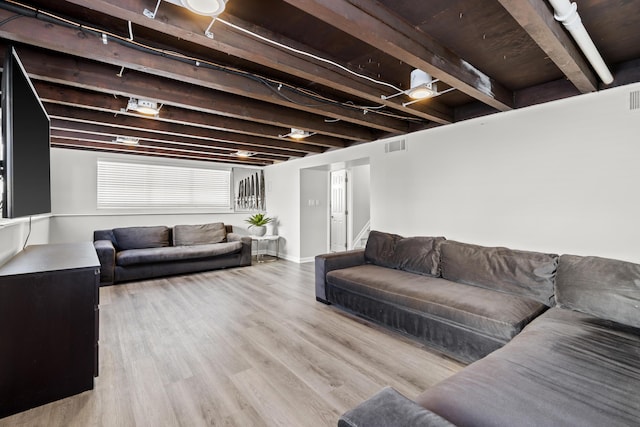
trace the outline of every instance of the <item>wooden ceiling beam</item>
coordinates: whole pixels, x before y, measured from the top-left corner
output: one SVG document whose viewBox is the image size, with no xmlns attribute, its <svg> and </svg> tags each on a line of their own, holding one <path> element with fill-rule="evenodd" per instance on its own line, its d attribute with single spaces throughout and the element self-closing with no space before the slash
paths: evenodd
<svg viewBox="0 0 640 427">
<path fill-rule="evenodd" d="M 112 40 L 104 44 L 99 34 L 84 30 L 62 26 L 27 16 L 21 19 L 7 21 L 0 29 L 0 37 L 62 53 L 85 58 L 166 78 L 269 103 L 388 132 L 405 133 L 409 131 L 408 122 L 387 116 L 373 113 L 365 114 L 360 110 L 312 100 L 305 96 L 295 92 L 286 91 L 284 97 L 274 88 L 268 87 L 261 81 L 257 81 L 255 76 L 250 77 L 209 67 L 203 62 L 188 60 L 178 60 L 165 54 L 153 54 L 144 49 L 132 47 Z M 15 13 L 0 8 L 0 21 L 10 19 Z"/>
<path fill-rule="evenodd" d="M 384 105 L 403 113 L 444 124 L 452 122 L 452 110 L 434 100 L 425 106 L 420 105 L 420 110 L 403 106 L 395 100 L 382 100 L 380 94 L 390 95 L 389 88 L 370 84 L 350 76 L 335 68 L 311 59 L 304 59 L 243 32 L 231 28 L 222 23 L 216 24 L 214 40 L 207 38 L 204 31 L 211 19 L 182 14 L 171 13 L 172 6 L 161 7 L 155 19 L 150 19 L 141 12 L 150 5 L 143 0 L 68 0 L 68 2 L 140 25 L 211 49 L 281 71 L 368 101 Z M 257 27 L 225 13 L 223 17 L 225 21 L 240 28 L 245 29 L 281 44 L 323 57 L 322 53 L 316 52 L 311 48 L 262 28 Z"/>
<path fill-rule="evenodd" d="M 139 145 L 169 147 L 167 148 L 196 151 L 226 156 L 233 155 L 241 150 L 253 153 L 258 157 L 266 160 L 275 161 L 285 161 L 298 156 L 291 156 L 275 154 L 266 154 L 270 151 L 256 150 L 250 150 L 243 147 L 239 147 L 235 149 L 224 148 L 216 144 L 207 143 L 207 141 L 195 141 L 182 137 L 158 137 L 150 136 L 139 131 L 129 130 L 120 133 L 118 129 L 96 124 L 80 123 L 59 119 L 52 119 L 51 136 L 60 138 L 101 141 L 107 143 L 112 143 L 116 145 L 128 145 L 115 141 L 119 137 L 137 138 L 139 141 Z"/>
<path fill-rule="evenodd" d="M 271 138 L 277 141 L 283 141 L 278 135 L 289 133 L 289 129 L 235 118 L 209 114 L 204 112 L 164 105 L 162 111 L 157 120 L 180 124 L 186 124 L 215 130 L 260 137 Z M 39 96 L 46 102 L 107 112 L 117 113 L 126 106 L 129 97 L 82 90 L 69 86 L 60 85 L 42 81 L 34 81 L 35 88 Z M 313 138 L 317 141 L 326 140 L 327 146 L 335 146 L 334 138 L 318 135 Z"/>
<path fill-rule="evenodd" d="M 233 140 L 217 138 L 211 134 L 211 130 L 160 122 L 151 118 L 140 118 L 123 115 L 114 115 L 106 113 L 55 105 L 47 105 L 47 110 L 52 119 L 68 122 L 65 128 L 78 130 L 83 129 L 82 124 L 109 129 L 102 131 L 112 135 L 131 136 L 148 140 L 181 141 L 185 143 L 200 144 L 208 144 L 229 150 L 242 150 L 257 151 L 287 157 L 301 157 L 309 153 L 323 152 L 320 147 L 307 147 L 303 144 L 299 144 L 296 151 L 283 149 L 270 140 L 263 140 L 253 137 L 245 137 L 255 139 L 247 140 Z"/>
<path fill-rule="evenodd" d="M 156 148 L 140 146 L 134 146 L 118 145 L 100 142 L 90 141 L 83 141 L 60 138 L 52 138 L 51 143 L 52 147 L 57 148 L 76 149 L 105 152 L 118 153 L 123 153 L 147 156 L 171 158 L 210 161 L 235 164 L 244 164 L 258 166 L 265 166 L 274 163 L 270 161 L 238 158 L 233 158 L 202 153 L 190 153 L 179 150 L 160 150 Z"/>
<path fill-rule="evenodd" d="M 289 4 L 378 49 L 385 53 L 417 68 L 429 73 L 434 77 L 484 103 L 502 111 L 513 109 L 513 93 L 435 40 L 398 17 L 390 10 L 373 0 L 283 0 Z"/>
<path fill-rule="evenodd" d="M 78 116 L 82 110 L 92 111 L 100 113 L 110 113 L 110 115 L 102 115 L 88 112 L 84 115 L 94 120 L 108 120 L 114 115 L 129 117 L 140 119 L 141 115 L 137 113 L 121 111 L 122 106 L 127 104 L 128 99 L 122 97 L 118 98 L 108 95 L 93 93 L 85 93 L 75 90 L 64 90 L 58 92 L 58 86 L 40 82 L 35 82 L 36 91 L 47 106 L 47 112 L 56 113 L 60 115 L 71 114 Z M 163 118 L 172 113 L 171 107 L 162 107 L 161 112 L 161 117 L 154 118 L 153 122 L 145 121 L 138 121 L 139 126 L 147 128 L 154 122 L 167 123 L 162 129 L 163 132 L 173 128 L 186 136 L 197 136 L 205 138 L 263 147 L 270 147 L 306 153 L 319 153 L 325 151 L 323 147 L 303 142 L 293 141 L 282 138 L 264 138 L 260 136 L 239 134 L 214 127 L 197 126 L 190 122 L 181 120 L 167 120 Z M 216 123 L 217 117 L 197 112 L 192 112 L 196 115 L 206 116 L 203 120 L 208 117 L 211 123 Z M 173 114 L 185 118 L 182 114 L 185 110 L 180 110 L 173 108 Z M 70 95 L 61 99 L 56 97 L 61 94 Z M 80 102 L 87 102 L 87 104 L 80 104 Z M 56 92 L 51 93 L 50 88 Z"/>
<path fill-rule="evenodd" d="M 141 147 L 158 148 L 161 150 L 176 150 L 188 153 L 209 154 L 224 157 L 229 157 L 234 160 L 238 158 L 235 151 L 224 150 L 214 146 L 186 144 L 179 143 L 179 142 L 148 139 L 140 139 L 135 146 Z M 117 141 L 113 135 L 79 132 L 57 128 L 52 128 L 51 138 L 55 138 L 82 141 L 90 141 L 111 144 L 117 146 L 128 145 Z M 273 161 L 284 161 L 288 160 L 287 158 L 252 152 L 254 155 L 250 157 L 254 160 Z"/>
<path fill-rule="evenodd" d="M 276 107 L 270 104 L 241 97 L 163 78 L 127 70 L 120 77 L 118 68 L 107 65 L 56 54 L 25 46 L 18 46 L 18 52 L 25 67 L 32 79 L 68 85 L 78 88 L 128 97 L 145 98 L 153 99 L 164 104 L 192 110 L 286 128 L 297 127 L 322 134 L 308 138 L 309 142 L 324 146 L 339 147 L 347 146 L 342 140 L 368 142 L 377 139 L 380 134 L 371 129 L 343 122 L 328 123 L 320 116 L 283 107 Z M 0 44 L 0 58 L 4 58 L 6 45 Z M 270 133 L 269 137 L 278 137 Z M 338 139 L 333 140 L 324 136 Z"/>
<path fill-rule="evenodd" d="M 550 8 L 545 0 L 499 0 L 500 3 L 545 53 L 558 67 L 580 92 L 584 93 L 596 91 L 598 87 L 598 81 L 593 71 L 574 43 L 573 39 L 569 36 L 560 23 L 556 21 Z"/>
</svg>

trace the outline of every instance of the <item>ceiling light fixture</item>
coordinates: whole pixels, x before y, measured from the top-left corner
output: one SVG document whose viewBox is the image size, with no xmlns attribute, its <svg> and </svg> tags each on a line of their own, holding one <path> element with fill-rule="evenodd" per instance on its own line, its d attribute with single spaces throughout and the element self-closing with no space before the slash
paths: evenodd
<svg viewBox="0 0 640 427">
<path fill-rule="evenodd" d="M 215 37 L 211 31 L 211 28 L 219 15 L 225 10 L 228 0 L 164 0 L 168 2 L 185 8 L 194 13 L 205 16 L 209 16 L 213 18 L 211 22 L 205 31 L 205 35 L 209 38 L 213 39 Z M 143 13 L 147 18 L 155 19 L 160 5 L 163 0 L 158 1 L 154 10 L 144 9 Z"/>
<path fill-rule="evenodd" d="M 414 69 L 411 73 L 411 81 L 410 88 L 406 92 L 407 95 L 413 99 L 423 99 L 431 97 L 437 93 L 436 87 L 432 77 L 427 73 L 419 69 Z"/>
<path fill-rule="evenodd" d="M 389 96 L 381 95 L 381 99 L 386 100 L 402 95 L 407 95 L 414 100 L 412 101 L 401 104 L 405 107 L 421 100 L 438 96 L 456 89 L 454 88 L 450 88 L 446 90 L 439 92 L 436 85 L 436 83 L 440 81 L 437 79 L 433 79 L 431 75 L 419 69 L 415 69 L 411 72 L 410 79 L 410 88 L 408 89 Z"/>
<path fill-rule="evenodd" d="M 158 106 L 158 102 L 147 99 L 137 98 L 130 98 L 126 107 L 126 111 L 135 111 L 142 114 L 157 117 L 163 105 Z"/>
<path fill-rule="evenodd" d="M 180 0 L 181 4 L 186 8 L 197 14 L 208 16 L 216 16 L 220 14 L 225 10 L 226 2 L 225 0 Z"/>
<path fill-rule="evenodd" d="M 279 135 L 280 138 L 284 138 L 289 137 L 297 140 L 301 140 L 310 136 L 315 135 L 315 132 L 304 131 L 304 130 L 296 128 L 291 128 L 291 129 L 290 133 L 282 135 Z"/>
<path fill-rule="evenodd" d="M 132 146 L 134 145 L 138 145 L 139 141 L 139 138 L 132 137 L 126 136 L 117 136 L 115 140 L 113 142 Z"/>
<path fill-rule="evenodd" d="M 244 150 L 238 150 L 237 152 L 232 154 L 233 155 L 240 158 L 246 158 L 254 156 L 256 153 L 251 152 Z"/>
</svg>

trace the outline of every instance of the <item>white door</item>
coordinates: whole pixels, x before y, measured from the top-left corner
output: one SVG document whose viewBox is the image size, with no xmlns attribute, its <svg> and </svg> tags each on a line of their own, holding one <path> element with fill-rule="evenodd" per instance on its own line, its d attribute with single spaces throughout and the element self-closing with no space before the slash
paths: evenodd
<svg viewBox="0 0 640 427">
<path fill-rule="evenodd" d="M 331 182 L 330 219 L 330 252 L 336 252 L 345 251 L 347 248 L 347 170 L 341 170 L 330 173 Z"/>
</svg>

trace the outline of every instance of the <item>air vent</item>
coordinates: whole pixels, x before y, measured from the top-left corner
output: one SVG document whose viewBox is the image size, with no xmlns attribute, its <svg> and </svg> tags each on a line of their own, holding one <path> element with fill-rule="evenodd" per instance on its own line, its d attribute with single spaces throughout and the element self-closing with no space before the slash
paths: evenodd
<svg viewBox="0 0 640 427">
<path fill-rule="evenodd" d="M 630 109 L 631 111 L 636 110 L 640 110 L 640 91 L 632 91 L 634 92 L 630 92 Z"/>
<path fill-rule="evenodd" d="M 405 138 L 404 139 L 392 141 L 385 143 L 385 153 L 389 153 L 399 151 L 405 151 L 406 149 L 406 142 Z"/>
</svg>

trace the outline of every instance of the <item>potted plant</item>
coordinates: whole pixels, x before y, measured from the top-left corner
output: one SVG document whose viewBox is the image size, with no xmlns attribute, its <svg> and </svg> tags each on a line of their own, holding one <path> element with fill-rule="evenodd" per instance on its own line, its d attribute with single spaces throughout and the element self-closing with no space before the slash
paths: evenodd
<svg viewBox="0 0 640 427">
<path fill-rule="evenodd" d="M 251 216 L 244 221 L 249 223 L 249 230 L 252 235 L 259 236 L 264 236 L 266 232 L 266 224 L 270 223 L 274 219 L 269 217 L 262 213 L 257 213 Z"/>
</svg>

